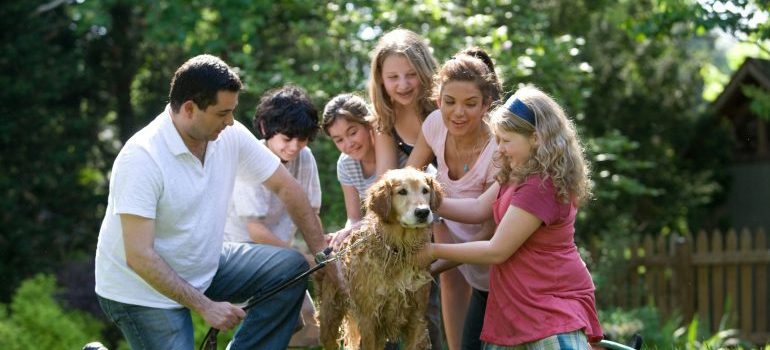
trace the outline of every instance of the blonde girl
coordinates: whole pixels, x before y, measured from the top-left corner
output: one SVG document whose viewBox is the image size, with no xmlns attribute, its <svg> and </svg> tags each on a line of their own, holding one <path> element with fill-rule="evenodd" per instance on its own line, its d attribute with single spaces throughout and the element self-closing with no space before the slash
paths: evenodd
<svg viewBox="0 0 770 350">
<path fill-rule="evenodd" d="M 595 306 L 594 285 L 574 242 L 574 225 L 579 205 L 592 195 L 588 166 L 574 126 L 563 110 L 553 99 L 533 86 L 525 86 L 517 91 L 504 105 L 495 109 L 490 118 L 490 126 L 497 140 L 500 170 L 496 177 L 498 183 L 476 199 L 447 199 L 439 212 L 443 216 L 464 222 L 482 222 L 492 217 L 498 225 L 491 240 L 451 244 L 431 244 L 426 250 L 426 260 L 440 258 L 465 263 L 490 265 L 490 290 L 481 338 L 485 343 L 484 349 L 591 349 L 589 342 L 600 341 L 602 334 Z"/>
<path fill-rule="evenodd" d="M 501 87 L 494 70 L 494 65 L 487 53 L 477 47 L 461 51 L 444 63 L 435 78 L 433 95 L 440 109 L 428 116 L 422 127 L 422 131 L 407 164 L 418 168 L 427 165 L 432 158 L 437 160 L 437 179 L 443 186 L 448 197 L 476 198 L 495 182 L 493 160 L 496 144 L 493 136 L 485 121 L 489 108 L 499 100 Z M 479 349 L 481 345 L 479 339 L 486 303 L 488 288 L 488 267 L 481 265 L 463 265 L 456 269 L 448 269 L 457 265 L 441 261 L 432 266 L 433 273 L 440 273 L 442 313 L 449 349 Z M 468 224 L 445 219 L 442 223 L 434 225 L 435 238 L 437 242 L 449 243 L 464 242 L 485 238 L 491 233 L 494 225 L 491 220 L 485 224 Z"/>
<path fill-rule="evenodd" d="M 374 142 L 376 158 L 376 173 L 378 177 L 388 170 L 402 167 L 411 152 L 420 132 L 421 125 L 429 113 L 437 108 L 430 95 L 431 91 L 432 77 L 436 70 L 437 64 L 429 46 L 422 37 L 410 30 L 399 28 L 382 35 L 372 53 L 368 90 L 373 109 L 373 123 L 375 127 Z M 430 336 L 433 348 L 441 348 L 443 343 L 440 336 L 440 326 L 436 285 L 431 288 L 431 300 L 428 309 L 428 320 Z"/>
<path fill-rule="evenodd" d="M 374 139 L 377 163 L 376 172 L 378 176 L 390 169 L 401 167 L 404 163 L 398 161 L 400 157 L 408 156 L 417 139 L 421 125 L 429 113 L 437 108 L 430 97 L 432 77 L 438 66 L 426 42 L 417 34 L 409 30 L 399 28 L 386 33 L 378 42 L 372 53 L 370 76 L 368 87 L 369 95 L 373 108 L 376 131 Z"/>
</svg>

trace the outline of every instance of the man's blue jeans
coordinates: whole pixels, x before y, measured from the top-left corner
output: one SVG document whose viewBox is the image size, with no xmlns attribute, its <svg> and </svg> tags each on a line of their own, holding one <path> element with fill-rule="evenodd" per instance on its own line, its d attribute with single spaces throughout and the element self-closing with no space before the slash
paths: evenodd
<svg viewBox="0 0 770 350">
<path fill-rule="evenodd" d="M 206 296 L 215 301 L 227 301 L 235 303 L 242 303 L 298 275 L 308 269 L 308 264 L 302 255 L 293 250 L 264 245 L 226 242 L 221 253 L 219 266 L 211 285 L 205 292 Z M 182 349 L 187 350 L 194 349 L 192 322 L 188 308 L 170 309 L 159 309 L 126 304 L 99 297 L 100 305 L 109 318 L 120 328 L 132 349 Z M 285 289 L 250 309 L 235 335 L 230 350 L 250 349 L 285 349 L 295 328 L 307 285 L 307 280 L 303 280 Z"/>
</svg>

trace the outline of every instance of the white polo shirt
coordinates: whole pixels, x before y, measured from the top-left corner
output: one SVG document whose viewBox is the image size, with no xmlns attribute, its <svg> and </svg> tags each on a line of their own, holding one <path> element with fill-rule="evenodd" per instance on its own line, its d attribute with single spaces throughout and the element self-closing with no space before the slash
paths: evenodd
<svg viewBox="0 0 770 350">
<path fill-rule="evenodd" d="M 178 275 L 200 291 L 207 289 L 217 269 L 223 241 L 223 231 L 230 199 L 236 175 L 247 181 L 261 183 L 271 176 L 280 164 L 279 158 L 272 153 L 239 122 L 221 132 L 217 140 L 208 142 L 204 164 L 189 151 L 171 120 L 170 105 L 148 125 L 131 137 L 119 153 L 113 165 L 110 180 L 108 204 L 99 235 L 96 254 L 96 293 L 103 297 L 123 303 L 160 308 L 176 308 L 182 306 L 158 292 L 126 265 L 120 214 L 131 214 L 155 220 L 155 250 Z"/>
</svg>

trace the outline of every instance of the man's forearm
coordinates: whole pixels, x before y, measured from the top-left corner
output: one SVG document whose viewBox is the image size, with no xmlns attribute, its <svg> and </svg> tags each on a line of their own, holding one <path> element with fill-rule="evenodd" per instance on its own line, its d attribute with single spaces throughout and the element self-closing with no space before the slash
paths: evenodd
<svg viewBox="0 0 770 350">
<path fill-rule="evenodd" d="M 202 308 L 210 301 L 206 296 L 180 277 L 155 251 L 144 253 L 141 257 L 129 258 L 127 255 L 127 262 L 130 268 L 155 289 L 162 294 L 188 308 L 199 313 Z"/>
<path fill-rule="evenodd" d="M 319 217 L 312 208 L 304 193 L 297 185 L 297 191 L 288 186 L 280 190 L 279 196 L 283 201 L 291 218 L 302 233 L 307 244 L 313 253 L 318 252 L 326 248 L 326 243 L 323 237 L 324 233 L 321 222 Z"/>
</svg>

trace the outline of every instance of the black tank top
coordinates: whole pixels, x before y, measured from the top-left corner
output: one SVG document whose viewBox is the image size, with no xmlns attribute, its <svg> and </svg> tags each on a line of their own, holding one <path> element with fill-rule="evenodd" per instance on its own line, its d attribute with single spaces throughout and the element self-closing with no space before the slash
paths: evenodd
<svg viewBox="0 0 770 350">
<path fill-rule="evenodd" d="M 394 128 L 394 137 L 397 147 L 402 151 L 408 156 L 410 155 L 414 147 L 413 146 L 406 143 L 405 143 L 398 133 L 397 133 Z"/>
<path fill-rule="evenodd" d="M 407 157 L 412 153 L 414 146 L 410 145 L 403 141 L 403 140 L 394 128 L 393 133 L 397 148 L 407 155 Z M 430 163 L 436 167 L 437 167 L 437 159 L 435 156 Z"/>
</svg>

